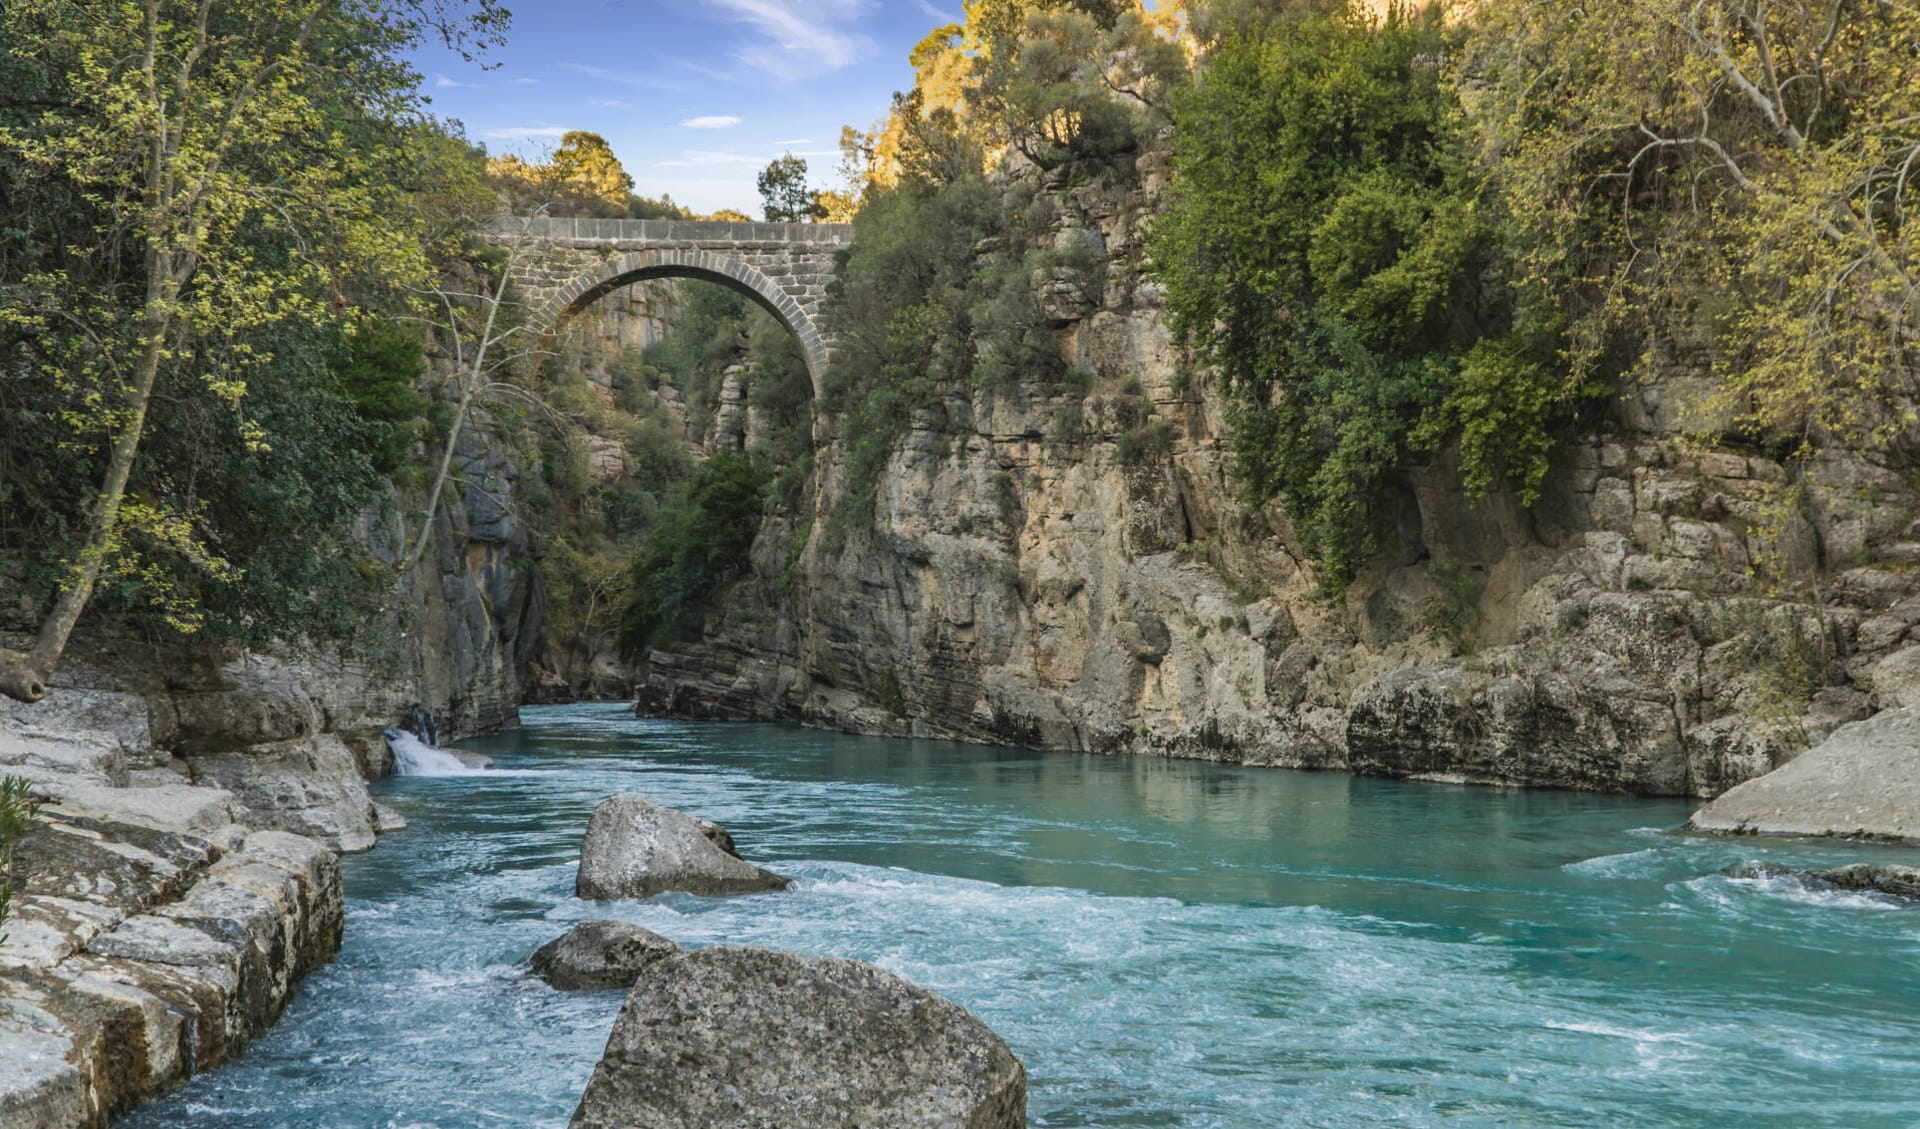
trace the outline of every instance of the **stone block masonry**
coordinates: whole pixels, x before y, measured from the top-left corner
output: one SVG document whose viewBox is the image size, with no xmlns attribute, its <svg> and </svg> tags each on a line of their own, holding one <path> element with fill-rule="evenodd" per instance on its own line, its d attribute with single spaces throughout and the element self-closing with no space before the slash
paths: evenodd
<svg viewBox="0 0 1920 1129">
<path fill-rule="evenodd" d="M 833 345 L 819 321 L 836 254 L 852 242 L 852 225 L 537 218 L 501 219 L 485 231 L 490 242 L 519 249 L 515 280 L 542 336 L 550 336 L 565 319 L 615 289 L 652 278 L 692 278 L 725 285 L 755 301 L 795 333 L 806 357 L 817 396 Z"/>
</svg>

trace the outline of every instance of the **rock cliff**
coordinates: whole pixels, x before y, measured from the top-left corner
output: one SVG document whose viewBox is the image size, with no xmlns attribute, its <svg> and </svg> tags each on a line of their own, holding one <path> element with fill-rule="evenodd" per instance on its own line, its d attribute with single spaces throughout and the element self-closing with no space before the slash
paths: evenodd
<svg viewBox="0 0 1920 1129">
<path fill-rule="evenodd" d="M 1161 159 L 1147 156 L 1128 191 L 1061 184 L 1060 240 L 1098 248 L 1107 262 L 1105 293 L 1094 307 L 1050 310 L 1063 359 L 1094 375 L 1086 394 L 1035 381 L 1004 391 L 954 386 L 898 442 L 880 484 L 873 527 L 832 536 L 827 502 L 843 484 L 847 448 L 832 416 L 819 419 L 815 511 L 767 521 L 746 577 L 712 608 L 698 640 L 653 653 L 638 676 L 641 712 L 794 721 L 835 728 L 1108 753 L 1169 755 L 1388 775 L 1709 797 L 1767 771 L 1838 726 L 1920 696 L 1916 485 L 1863 455 L 1832 454 L 1792 472 L 1762 452 L 1702 444 L 1698 347 L 1673 341 L 1663 381 L 1630 387 L 1564 440 L 1539 503 L 1524 508 L 1508 493 L 1470 499 L 1445 455 L 1400 474 L 1398 513 L 1381 552 L 1337 604 L 1321 599 L 1282 509 L 1249 510 L 1231 477 L 1222 397 L 1170 341 L 1156 287 L 1143 271 L 1142 231 L 1166 182 Z"/>
</svg>

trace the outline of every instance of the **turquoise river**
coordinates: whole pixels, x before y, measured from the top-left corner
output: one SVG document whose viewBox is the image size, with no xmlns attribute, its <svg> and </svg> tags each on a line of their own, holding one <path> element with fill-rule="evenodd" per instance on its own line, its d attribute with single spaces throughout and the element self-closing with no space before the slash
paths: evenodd
<svg viewBox="0 0 1920 1129">
<path fill-rule="evenodd" d="M 519 961 L 576 920 L 619 916 L 692 946 L 739 943 L 870 960 L 967 1005 L 1004 1036 L 1029 1069 L 1033 1126 L 1912 1126 L 1920 1118 L 1920 913 L 1873 897 L 1809 891 L 1791 880 L 1727 877 L 1742 862 L 1819 865 L 1920 855 L 1864 845 L 1702 839 L 1677 833 L 1684 802 L 1382 781 L 1148 759 L 1116 759 L 859 738 L 778 728 L 636 721 L 615 705 L 527 710 L 523 731 L 461 745 L 496 757 L 502 772 L 389 779 L 374 790 L 412 824 L 345 865 L 349 920 L 341 956 L 307 980 L 277 1026 L 239 1060 L 119 1122 L 132 1127 L 448 1128 L 565 1126 L 622 1001 L 619 992 L 561 994 L 526 976 Z M 727 824 L 749 857 L 798 879 L 790 893 L 710 900 L 670 895 L 646 903 L 590 904 L 571 897 L 579 841 L 595 802 L 628 790 Z"/>
</svg>

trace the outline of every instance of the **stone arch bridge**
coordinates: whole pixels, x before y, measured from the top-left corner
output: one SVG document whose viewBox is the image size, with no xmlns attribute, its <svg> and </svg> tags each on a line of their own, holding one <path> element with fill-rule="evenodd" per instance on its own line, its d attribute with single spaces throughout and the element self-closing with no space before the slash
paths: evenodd
<svg viewBox="0 0 1920 1129">
<path fill-rule="evenodd" d="M 718 283 L 745 295 L 779 319 L 795 334 L 805 355 L 815 394 L 819 396 L 832 343 L 818 321 L 836 254 L 852 241 L 852 225 L 569 218 L 504 219 L 486 229 L 487 240 L 498 246 L 517 245 L 516 284 L 535 310 L 532 323 L 545 340 L 570 316 L 606 294 L 631 283 L 658 278 L 689 278 Z"/>
</svg>

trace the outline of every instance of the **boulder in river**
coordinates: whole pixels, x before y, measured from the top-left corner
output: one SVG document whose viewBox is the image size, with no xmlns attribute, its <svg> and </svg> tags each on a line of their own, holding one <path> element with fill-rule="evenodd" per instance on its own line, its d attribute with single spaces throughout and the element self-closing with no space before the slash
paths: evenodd
<svg viewBox="0 0 1920 1129">
<path fill-rule="evenodd" d="M 576 990 L 629 987 L 648 965 L 681 951 L 677 943 L 642 928 L 624 922 L 599 920 L 580 923 L 536 951 L 529 959 L 533 972 L 553 987 L 564 990 Z"/>
<path fill-rule="evenodd" d="M 571 1124 L 572 1129 L 708 1129 L 785 1126 L 833 1129 L 885 1126 L 891 1129 L 1014 1129 L 1025 1125 L 1026 1079 L 1024 1067 L 999 1037 L 966 1009 L 871 964 L 758 949 L 721 947 L 677 954 L 647 966 L 633 987 Z"/>
<path fill-rule="evenodd" d="M 618 794 L 603 801 L 592 814 L 583 844 L 575 894 L 592 899 L 647 898 L 670 890 L 703 895 L 721 895 L 785 889 L 791 881 L 730 854 L 691 816 L 632 794 Z"/>
<path fill-rule="evenodd" d="M 1771 772 L 1729 790 L 1693 815 L 1688 826 L 1698 831 L 1815 836 L 1865 836 L 1920 840 L 1920 706 L 1885 711 L 1867 720 L 1843 726 L 1821 743 Z"/>
</svg>

